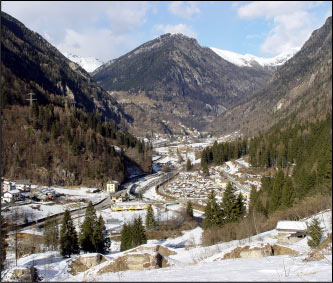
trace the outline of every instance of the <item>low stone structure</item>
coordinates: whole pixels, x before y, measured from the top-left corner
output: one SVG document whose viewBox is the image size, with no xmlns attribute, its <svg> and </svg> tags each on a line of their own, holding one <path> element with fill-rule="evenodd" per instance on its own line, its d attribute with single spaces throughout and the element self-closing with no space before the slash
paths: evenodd
<svg viewBox="0 0 333 283">
<path fill-rule="evenodd" d="M 102 255 L 98 253 L 90 256 L 81 256 L 72 261 L 70 265 L 69 264 L 70 270 L 69 272 L 73 275 L 75 275 L 79 273 L 79 272 L 83 272 L 89 269 L 106 261 L 107 261 L 105 257 Z"/>
</svg>

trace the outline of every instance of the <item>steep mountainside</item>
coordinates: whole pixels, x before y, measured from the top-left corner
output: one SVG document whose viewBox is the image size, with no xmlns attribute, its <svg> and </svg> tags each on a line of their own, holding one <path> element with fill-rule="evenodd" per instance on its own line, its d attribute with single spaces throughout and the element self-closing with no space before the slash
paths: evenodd
<svg viewBox="0 0 333 283">
<path fill-rule="evenodd" d="M 1 112 L 2 118 L 1 147 L 1 176 L 11 179 L 28 179 L 39 184 L 46 184 L 77 185 L 82 184 L 102 187 L 107 180 L 114 179 L 123 182 L 130 174 L 130 168 L 134 167 L 139 171 L 151 172 L 151 158 L 149 146 L 145 144 L 126 132 L 122 125 L 127 125 L 127 117 L 114 99 L 90 78 L 88 73 L 76 64 L 70 61 L 39 35 L 26 28 L 23 24 L 5 13 L 1 13 Z M 35 93 L 33 103 L 30 107 L 27 99 L 30 92 Z"/>
<path fill-rule="evenodd" d="M 219 131 L 231 131 L 240 129 L 245 135 L 251 135 L 269 128 L 274 124 L 283 119 L 291 120 L 298 119 L 323 117 L 327 111 L 332 109 L 332 17 L 329 17 L 324 25 L 313 33 L 298 53 L 277 70 L 268 84 L 262 89 L 249 96 L 247 100 L 242 101 L 239 105 L 222 114 L 218 121 L 215 128 Z"/>
<path fill-rule="evenodd" d="M 165 34 L 140 46 L 127 54 L 103 65 L 92 73 L 94 79 L 111 94 L 119 99 L 128 113 L 131 113 L 134 117 L 136 127 L 146 130 L 148 124 L 151 128 L 161 131 L 169 131 L 176 132 L 180 129 L 179 124 L 201 129 L 215 117 L 236 104 L 239 99 L 263 86 L 270 76 L 270 72 L 263 70 L 256 70 L 252 68 L 241 68 L 223 59 L 209 48 L 201 47 L 195 39 L 187 37 L 181 34 Z"/>
<path fill-rule="evenodd" d="M 2 80 L 6 82 L 3 86 L 3 92 L 8 103 L 26 103 L 27 94 L 31 92 L 35 93 L 39 104 L 46 104 L 51 102 L 59 106 L 68 103 L 76 102 L 76 108 L 81 108 L 91 112 L 96 109 L 108 118 L 118 122 L 125 116 L 117 102 L 101 89 L 101 87 L 93 81 L 87 72 L 78 65 L 72 62 L 63 55 L 38 34 L 28 29 L 21 23 L 6 13 L 1 12 L 1 56 L 2 72 L 1 76 Z"/>
</svg>

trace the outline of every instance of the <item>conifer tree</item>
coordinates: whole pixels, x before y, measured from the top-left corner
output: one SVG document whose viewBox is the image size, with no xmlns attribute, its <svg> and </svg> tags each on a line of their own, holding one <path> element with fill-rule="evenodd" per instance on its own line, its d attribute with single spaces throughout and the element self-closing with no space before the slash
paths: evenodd
<svg viewBox="0 0 333 283">
<path fill-rule="evenodd" d="M 79 252 L 79 247 L 78 243 L 77 234 L 71 218 L 70 213 L 68 210 L 66 210 L 63 219 L 60 234 L 60 254 L 65 257 L 69 256 L 70 258 L 72 254 L 78 254 Z"/>
<path fill-rule="evenodd" d="M 99 221 L 98 221 L 95 228 L 93 233 L 93 237 L 94 251 L 100 253 L 105 253 L 105 247 L 103 231 L 103 223 Z"/>
<path fill-rule="evenodd" d="M 133 236 L 132 241 L 134 245 L 134 246 L 138 246 L 147 243 L 147 239 L 143 225 L 142 221 L 141 216 L 138 216 L 138 217 L 134 219 L 134 223 L 132 224 L 133 230 L 132 229 Z"/>
<path fill-rule="evenodd" d="M 216 201 L 216 197 L 214 192 L 213 189 L 208 197 L 208 201 L 206 206 L 204 215 L 203 224 L 202 224 L 204 229 L 212 228 L 221 226 L 223 222 L 223 212 L 220 208 Z"/>
<path fill-rule="evenodd" d="M 224 223 L 229 223 L 238 221 L 242 208 L 238 206 L 238 203 L 237 198 L 235 194 L 235 189 L 231 183 L 229 182 L 225 191 L 224 191 L 222 200 L 221 205 L 221 209 L 223 210 L 224 216 Z"/>
<path fill-rule="evenodd" d="M 319 220 L 317 218 L 313 218 L 308 228 L 308 233 L 307 233 L 310 237 L 308 240 L 308 245 L 312 248 L 316 248 L 320 243 L 321 238 L 323 233 L 322 229 L 320 226 Z"/>
<path fill-rule="evenodd" d="M 94 238 L 93 240 L 94 233 L 95 227 L 96 229 L 97 219 L 96 212 L 91 201 L 90 201 L 86 209 L 85 217 L 84 221 L 81 226 L 81 232 L 80 230 L 79 240 L 81 248 L 84 252 L 93 252 L 95 251 Z"/>
<path fill-rule="evenodd" d="M 246 207 L 244 201 L 243 195 L 240 192 L 238 196 L 237 195 L 236 204 L 236 215 L 237 213 L 236 217 L 237 221 L 239 220 L 245 215 L 246 211 Z"/>
<path fill-rule="evenodd" d="M 187 203 L 186 212 L 189 217 L 193 218 L 193 206 L 191 201 L 188 201 Z"/>
<path fill-rule="evenodd" d="M 157 225 L 156 221 L 154 217 L 154 213 L 151 203 L 148 207 L 146 216 L 145 223 L 147 230 L 151 231 L 155 229 Z"/>
<path fill-rule="evenodd" d="M 131 243 L 131 236 L 130 225 L 129 225 L 125 223 L 123 226 L 121 233 L 121 243 L 120 250 L 123 251 L 130 249 L 132 244 Z"/>
</svg>

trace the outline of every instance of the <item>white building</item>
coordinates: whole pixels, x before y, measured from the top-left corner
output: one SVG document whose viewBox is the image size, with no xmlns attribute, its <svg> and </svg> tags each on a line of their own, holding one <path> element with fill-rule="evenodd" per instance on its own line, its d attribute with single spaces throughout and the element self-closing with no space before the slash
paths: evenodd
<svg viewBox="0 0 333 283">
<path fill-rule="evenodd" d="M 8 202 L 20 200 L 22 199 L 22 196 L 19 190 L 11 190 L 11 191 L 4 193 L 3 200 L 3 201 Z"/>
<path fill-rule="evenodd" d="M 3 184 L 3 193 L 4 193 L 15 190 L 16 188 L 15 183 L 13 182 L 8 181 L 4 181 Z"/>
<path fill-rule="evenodd" d="M 114 180 L 107 182 L 107 186 L 106 188 L 107 192 L 111 193 L 115 193 L 118 189 L 119 185 L 119 182 Z"/>
</svg>

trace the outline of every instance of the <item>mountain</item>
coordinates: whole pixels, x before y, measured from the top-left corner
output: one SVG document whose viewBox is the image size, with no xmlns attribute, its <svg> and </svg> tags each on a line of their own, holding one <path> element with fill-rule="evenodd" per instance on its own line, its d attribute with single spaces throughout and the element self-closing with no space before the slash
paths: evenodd
<svg viewBox="0 0 333 283">
<path fill-rule="evenodd" d="M 74 103 L 77 108 L 84 109 L 89 112 L 93 112 L 96 108 L 104 117 L 114 120 L 117 124 L 124 118 L 129 119 L 123 112 L 120 106 L 115 99 L 111 97 L 97 84 L 93 81 L 88 73 L 82 68 L 68 59 L 47 41 L 38 34 L 26 28 L 23 24 L 2 11 L 1 16 L 1 50 L 2 78 L 7 82 L 4 86 L 3 91 L 8 103 L 12 103 L 29 104 L 25 100 L 29 92 L 36 93 L 35 97 L 39 104 L 44 104 L 53 103 L 57 105 L 63 105 L 66 103 Z"/>
<path fill-rule="evenodd" d="M 122 182 L 129 177 L 134 168 L 141 172 L 151 173 L 151 157 L 149 147 L 126 131 L 126 127 L 131 121 L 130 116 L 126 115 L 118 103 L 92 79 L 88 73 L 77 64 L 72 62 L 38 34 L 28 29 L 21 23 L 9 15 L 1 12 L 1 80 L 2 84 L 1 101 L 2 127 L 1 176 L 10 179 L 29 179 L 38 184 L 78 185 L 83 184 L 90 186 L 105 187 L 105 182 L 111 179 Z M 30 93 L 34 93 L 32 104 L 27 101 Z M 116 147 L 121 147 L 122 151 L 116 151 Z"/>
<path fill-rule="evenodd" d="M 215 53 L 231 63 L 236 65 L 240 67 L 244 67 L 261 68 L 259 67 L 270 69 L 276 71 L 277 67 L 282 65 L 299 51 L 300 48 L 293 48 L 290 50 L 282 53 L 272 58 L 265 58 L 259 57 L 249 54 L 242 55 L 231 51 L 218 49 L 219 48 L 210 47 Z"/>
<path fill-rule="evenodd" d="M 321 28 L 314 31 L 299 51 L 276 71 L 270 81 L 260 90 L 248 96 L 246 100 L 240 101 L 240 103 L 219 117 L 217 124 L 224 125 L 218 129 L 214 128 L 220 131 L 232 131 L 241 129 L 242 132 L 247 135 L 252 135 L 269 128 L 280 121 L 285 122 L 289 121 L 320 118 L 326 115 L 327 111 L 332 111 L 332 17 L 329 17 Z"/>
<path fill-rule="evenodd" d="M 147 129 L 156 131 L 174 133 L 181 132 L 183 127 L 194 128 L 203 130 L 207 124 L 212 122 L 214 118 L 233 106 L 242 98 L 262 87 L 271 76 L 271 72 L 263 69 L 242 68 L 223 59 L 209 48 L 200 46 L 196 40 L 180 34 L 165 34 L 140 46 L 132 51 L 116 59 L 110 61 L 100 67 L 92 73 L 93 78 L 123 105 L 125 111 L 134 117 L 134 126 L 141 131 L 147 132 Z"/>
<path fill-rule="evenodd" d="M 78 64 L 84 69 L 88 72 L 90 73 L 97 69 L 99 67 L 104 64 L 102 61 L 96 58 L 92 57 L 82 57 L 75 55 L 71 53 L 66 53 L 65 51 L 64 55 L 73 62 L 74 62 Z"/>
</svg>

